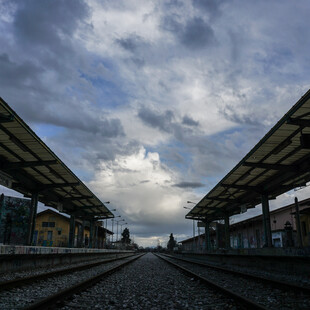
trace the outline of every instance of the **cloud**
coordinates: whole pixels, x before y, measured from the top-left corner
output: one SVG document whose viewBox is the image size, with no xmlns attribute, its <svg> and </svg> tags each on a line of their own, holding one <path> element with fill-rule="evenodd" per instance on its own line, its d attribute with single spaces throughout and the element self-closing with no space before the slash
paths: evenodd
<svg viewBox="0 0 310 310">
<path fill-rule="evenodd" d="M 0 95 L 13 108 L 77 175 L 96 189 L 104 201 L 114 199 L 120 212 L 124 213 L 143 242 L 162 240 L 172 232 L 178 236 L 191 235 L 191 222 L 185 219 L 181 204 L 192 196 L 198 201 L 224 177 L 309 87 L 309 65 L 310 29 L 307 24 L 307 1 L 302 0 L 296 5 L 286 0 L 280 3 L 228 1 L 101 1 L 97 0 L 79 1 L 28 1 L 0 1 L 0 34 L 5 44 L 0 45 Z"/>
<path fill-rule="evenodd" d="M 144 40 L 139 36 L 132 34 L 132 35 L 125 38 L 115 39 L 116 43 L 126 50 L 133 53 L 137 52 L 137 51 L 140 46 L 145 44 L 146 43 L 142 41 Z"/>
<path fill-rule="evenodd" d="M 20 64 L 12 61 L 7 53 L 2 53 L 4 54 L 0 54 L 0 67 L 1 65 L 0 78 L 1 84 L 6 87 L 12 87 L 12 85 L 20 87 L 29 89 L 31 85 L 33 88 L 40 83 L 40 74 L 44 71 L 39 67 L 30 61 L 26 61 Z"/>
<path fill-rule="evenodd" d="M 186 115 L 183 118 L 182 123 L 189 126 L 198 126 L 199 124 L 199 122 L 194 120 L 190 117 Z"/>
<path fill-rule="evenodd" d="M 180 40 L 182 44 L 189 48 L 195 49 L 199 49 L 211 45 L 215 43 L 215 37 L 214 32 L 211 26 L 201 18 L 194 18 L 188 22 L 182 31 L 178 35 Z"/>
<path fill-rule="evenodd" d="M 184 203 L 189 195 L 186 190 L 175 187 L 170 187 L 178 177 L 175 173 L 162 163 L 157 153 L 147 152 L 144 148 L 140 148 L 136 153 L 128 156 L 117 156 L 114 161 L 102 161 L 100 167 L 96 172 L 95 178 L 88 184 L 101 199 L 111 201 L 111 206 L 116 208 L 121 216 L 131 223 L 130 225 L 134 230 L 136 235 L 142 237 L 146 235 L 153 234 L 159 236 L 169 235 L 173 226 L 176 231 L 178 226 L 178 221 L 185 222 L 182 206 L 182 202 Z"/>
<path fill-rule="evenodd" d="M 213 28 L 201 17 L 194 17 L 190 19 L 184 24 L 178 21 L 177 16 L 173 15 L 168 15 L 163 18 L 162 24 L 162 28 L 174 35 L 183 46 L 190 49 L 197 50 L 212 46 L 216 43 L 216 40 Z"/>
<path fill-rule="evenodd" d="M 204 0 L 192 0 L 193 6 L 200 10 L 202 10 L 212 18 L 213 17 L 217 17 L 220 15 L 221 11 L 221 4 L 226 1 L 220 0 L 221 1 Z"/>
<path fill-rule="evenodd" d="M 174 113 L 170 110 L 168 110 L 163 113 L 156 112 L 146 107 L 142 107 L 138 112 L 138 116 L 143 122 L 149 126 L 155 127 L 163 131 L 167 132 L 171 132 L 172 130 L 172 122 L 174 118 Z"/>
<path fill-rule="evenodd" d="M 202 183 L 198 182 L 181 182 L 179 183 L 173 185 L 173 186 L 181 188 L 196 188 L 202 187 L 206 186 Z"/>
<path fill-rule="evenodd" d="M 26 47 L 31 50 L 38 49 L 36 53 L 46 52 L 48 55 L 51 52 L 56 54 L 60 52 L 62 53 L 61 58 L 70 57 L 72 36 L 75 32 L 80 22 L 86 19 L 89 14 L 89 9 L 87 5 L 84 1 L 74 0 L 63 1 L 59 0 L 53 1 L 53 5 L 48 0 L 43 0 L 39 2 L 31 0 L 26 3 L 16 2 L 17 6 L 13 25 L 14 25 L 15 36 L 17 37 L 18 41 L 24 48 Z"/>
</svg>

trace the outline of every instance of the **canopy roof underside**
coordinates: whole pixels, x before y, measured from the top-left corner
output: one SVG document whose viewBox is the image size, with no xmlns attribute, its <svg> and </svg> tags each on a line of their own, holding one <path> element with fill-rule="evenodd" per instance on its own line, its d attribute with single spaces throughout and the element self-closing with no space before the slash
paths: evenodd
<svg viewBox="0 0 310 310">
<path fill-rule="evenodd" d="M 3 180 L 11 180 L 9 187 L 21 193 L 26 197 L 31 197 L 32 193 L 39 193 L 39 200 L 46 205 L 56 208 L 61 209 L 68 214 L 89 219 L 96 217 L 113 218 L 114 216 L 109 210 L 88 188 L 47 146 L 8 105 L 1 97 L 0 100 L 0 176 L 3 185 Z"/>
<path fill-rule="evenodd" d="M 202 219 L 207 221 L 211 221 L 223 218 L 225 213 L 232 215 L 240 213 L 241 208 L 252 208 L 261 202 L 262 195 L 267 195 L 270 200 L 281 194 L 298 187 L 305 186 L 310 179 L 310 89 L 308 91 L 279 121 L 259 142 L 237 165 L 185 216 L 189 219 Z"/>
</svg>

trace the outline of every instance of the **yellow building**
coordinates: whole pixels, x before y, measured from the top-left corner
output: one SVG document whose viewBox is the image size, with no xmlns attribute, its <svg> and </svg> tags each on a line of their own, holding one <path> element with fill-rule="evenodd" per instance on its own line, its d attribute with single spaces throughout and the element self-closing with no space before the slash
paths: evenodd
<svg viewBox="0 0 310 310">
<path fill-rule="evenodd" d="M 51 210 L 46 210 L 37 214 L 34 234 L 33 238 L 35 245 L 42 246 L 68 247 L 69 243 L 69 238 L 70 218 L 67 217 L 61 214 Z"/>
<path fill-rule="evenodd" d="M 49 209 L 44 211 L 37 214 L 33 239 L 33 244 L 39 246 L 69 247 L 70 218 L 64 215 Z M 74 247 L 89 247 L 89 243 L 90 235 L 89 225 L 84 226 L 84 232 L 82 226 L 82 220 L 75 220 L 75 226 Z M 111 232 L 107 230 L 100 226 L 100 223 L 96 223 L 94 231 L 92 247 L 103 248 L 106 240 L 106 234 L 111 234 Z"/>
</svg>

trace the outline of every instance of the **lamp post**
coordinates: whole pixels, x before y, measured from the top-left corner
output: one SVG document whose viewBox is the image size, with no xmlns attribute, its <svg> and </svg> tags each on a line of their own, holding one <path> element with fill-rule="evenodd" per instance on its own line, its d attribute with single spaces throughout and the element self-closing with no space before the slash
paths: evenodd
<svg viewBox="0 0 310 310">
<path fill-rule="evenodd" d="M 113 232 L 114 221 L 117 221 L 112 218 L 112 244 L 114 240 L 114 230 Z M 115 218 L 118 217 L 122 217 L 119 215 L 117 216 L 115 216 Z"/>
<path fill-rule="evenodd" d="M 192 249 L 194 253 L 195 236 L 195 221 L 193 218 L 193 238 Z M 184 209 L 188 209 L 191 210 L 191 208 L 183 206 Z"/>
<path fill-rule="evenodd" d="M 197 249 L 200 250 L 200 227 L 198 223 L 197 227 L 198 225 L 198 233 L 197 231 L 198 235 L 198 243 L 196 249 L 197 251 Z M 194 204 L 196 205 L 197 203 L 191 201 L 187 201 L 188 204 Z M 194 229 L 194 235 L 195 233 L 195 227 Z M 199 221 L 198 219 L 198 221 L 197 224 Z"/>
<path fill-rule="evenodd" d="M 108 221 L 107 223 L 108 218 L 106 218 L 106 229 L 108 229 Z M 111 209 L 113 210 L 109 210 L 112 211 L 116 211 L 116 209 Z"/>
<path fill-rule="evenodd" d="M 118 228 L 119 222 L 124 221 L 126 220 L 122 219 L 120 220 L 116 220 L 117 226 L 117 236 L 116 243 L 118 240 Z"/>
</svg>

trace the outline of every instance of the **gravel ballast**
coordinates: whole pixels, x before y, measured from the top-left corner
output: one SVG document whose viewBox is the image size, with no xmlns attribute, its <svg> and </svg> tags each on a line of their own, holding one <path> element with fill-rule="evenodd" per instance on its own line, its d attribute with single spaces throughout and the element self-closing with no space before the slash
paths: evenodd
<svg viewBox="0 0 310 310">
<path fill-rule="evenodd" d="M 188 309 L 239 309 L 232 300 L 215 291 L 210 289 L 203 285 L 198 281 L 186 276 L 177 270 L 150 253 L 149 253 L 136 261 L 117 272 L 111 275 L 90 289 L 74 297 L 63 309 L 89 309 L 93 308 L 104 309 Z"/>
</svg>

